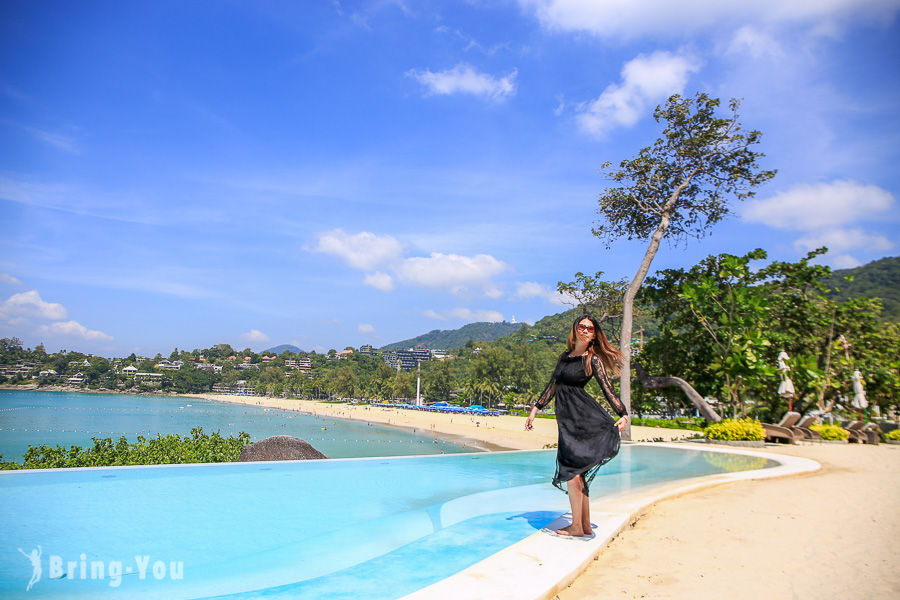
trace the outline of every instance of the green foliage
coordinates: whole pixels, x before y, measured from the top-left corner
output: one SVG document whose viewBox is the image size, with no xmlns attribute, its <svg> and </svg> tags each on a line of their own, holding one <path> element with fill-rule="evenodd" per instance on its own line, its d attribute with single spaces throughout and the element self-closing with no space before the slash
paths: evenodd
<svg viewBox="0 0 900 600">
<path fill-rule="evenodd" d="M 888 257 L 867 264 L 863 266 L 851 269 L 835 270 L 824 282 L 831 291 L 829 295 L 835 300 L 839 302 L 862 297 L 880 299 L 883 307 L 881 318 L 888 321 L 900 322 L 900 257 Z"/>
<path fill-rule="evenodd" d="M 900 441 L 900 429 L 895 429 L 885 434 L 885 439 L 891 441 Z"/>
<path fill-rule="evenodd" d="M 715 116 L 721 101 L 701 93 L 692 99 L 674 95 L 655 109 L 654 120 L 667 124 L 662 136 L 651 146 L 643 148 L 635 158 L 622 161 L 617 169 L 607 173 L 609 179 L 619 186 L 605 190 L 599 200 L 599 212 L 605 218 L 592 232 L 609 242 L 619 238 L 647 240 L 663 224 L 665 228 L 663 235 L 676 242 L 689 237 L 702 237 L 706 230 L 729 214 L 728 200 L 732 197 L 742 201 L 754 194 L 754 188 L 773 178 L 776 172 L 760 170 L 757 162 L 763 155 L 750 149 L 760 142 L 761 133 L 757 131 L 744 132 L 738 121 L 738 100 L 730 100 L 731 115 L 725 119 Z"/>
<path fill-rule="evenodd" d="M 864 297 L 839 303 L 829 298 L 823 282 L 831 272 L 827 267 L 811 263 L 827 251 L 819 248 L 796 263 L 774 262 L 760 267 L 753 264 L 766 258 L 766 253 L 758 249 L 742 257 L 727 255 L 709 256 L 691 269 L 664 270 L 648 280 L 642 292 L 644 300 L 653 306 L 662 328 L 658 337 L 649 340 L 639 359 L 650 374 L 677 376 L 687 380 L 703 396 L 715 396 L 737 413 L 749 410 L 759 419 L 775 423 L 788 408 L 787 401 L 776 394 L 780 380 L 775 371 L 778 353 L 783 349 L 790 355 L 791 376 L 796 392 L 791 409 L 803 412 L 811 408 L 829 411 L 841 395 L 852 396 L 852 373 L 855 368 L 863 369 L 868 399 L 888 411 L 900 398 L 900 365 L 895 354 L 900 342 L 900 326 L 879 320 L 879 302 Z M 670 403 L 684 403 L 675 392 L 665 394 Z M 852 346 L 845 351 L 838 340 L 842 334 Z"/>
<path fill-rule="evenodd" d="M 223 438 L 219 433 L 204 434 L 201 426 L 191 430 L 191 436 L 167 435 L 149 439 L 139 435 L 137 443 L 129 443 L 123 435 L 116 443 L 112 438 L 99 439 L 93 438 L 94 446 L 89 448 L 41 445 L 37 447 L 30 446 L 24 457 L 23 463 L 5 462 L 0 463 L 0 469 L 21 469 L 138 465 L 232 462 L 237 460 L 241 452 L 250 442 L 250 435 L 243 431 L 236 437 Z"/>
<path fill-rule="evenodd" d="M 823 424 L 819 425 L 812 425 L 809 429 L 819 432 L 823 440 L 832 440 L 836 441 L 843 440 L 847 440 L 849 436 L 849 432 L 841 427 L 834 425 L 828 425 Z"/>
<path fill-rule="evenodd" d="M 759 422 L 749 418 L 742 419 L 726 419 L 709 425 L 704 429 L 704 433 L 707 438 L 711 440 L 736 441 L 761 441 L 765 439 L 765 432 L 762 426 Z"/>
</svg>

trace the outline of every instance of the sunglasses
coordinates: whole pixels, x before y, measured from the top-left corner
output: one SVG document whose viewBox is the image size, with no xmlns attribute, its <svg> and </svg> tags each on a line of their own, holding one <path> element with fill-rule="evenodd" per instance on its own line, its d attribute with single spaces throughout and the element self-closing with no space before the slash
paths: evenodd
<svg viewBox="0 0 900 600">
<path fill-rule="evenodd" d="M 594 331 L 594 327 L 592 326 L 580 324 L 577 326 L 577 330 L 589 333 L 593 333 Z"/>
</svg>

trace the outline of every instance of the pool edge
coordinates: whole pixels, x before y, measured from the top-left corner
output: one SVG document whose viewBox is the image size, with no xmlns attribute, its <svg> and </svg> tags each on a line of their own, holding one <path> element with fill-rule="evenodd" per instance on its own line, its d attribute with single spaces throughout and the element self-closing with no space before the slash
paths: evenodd
<svg viewBox="0 0 900 600">
<path fill-rule="evenodd" d="M 774 478 L 814 472 L 822 468 L 818 462 L 805 458 L 740 449 L 687 446 L 683 444 L 641 442 L 634 445 L 697 450 L 760 457 L 780 463 L 777 467 L 711 475 L 675 482 L 624 497 L 599 499 L 591 503 L 592 519 L 596 524 L 594 537 L 588 540 L 560 538 L 540 531 L 454 575 L 403 597 L 399 600 L 457 600 L 461 598 L 475 599 L 546 600 L 571 584 L 627 525 L 657 502 L 700 490 L 738 481 Z M 568 524 L 568 519 L 562 518 L 559 525 Z"/>
</svg>

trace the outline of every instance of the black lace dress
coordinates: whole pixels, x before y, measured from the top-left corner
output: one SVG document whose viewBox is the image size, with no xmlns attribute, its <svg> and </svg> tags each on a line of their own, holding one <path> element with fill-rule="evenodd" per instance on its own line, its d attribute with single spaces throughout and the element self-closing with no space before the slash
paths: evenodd
<svg viewBox="0 0 900 600">
<path fill-rule="evenodd" d="M 585 373 L 585 362 L 588 356 L 570 357 L 566 352 L 560 357 L 548 386 L 534 404 L 541 410 L 556 396 L 556 413 L 558 429 L 558 447 L 556 472 L 552 481 L 553 485 L 562 490 L 567 491 L 565 483 L 580 474 L 584 476 L 584 493 L 588 495 L 588 488 L 597 470 L 616 456 L 619 450 L 620 435 L 612 416 L 593 398 L 583 389 L 590 379 Z M 601 361 L 595 354 L 592 360 L 592 376 L 597 380 L 604 395 L 616 413 L 621 417 L 627 414 L 624 405 L 616 395 Z"/>
</svg>

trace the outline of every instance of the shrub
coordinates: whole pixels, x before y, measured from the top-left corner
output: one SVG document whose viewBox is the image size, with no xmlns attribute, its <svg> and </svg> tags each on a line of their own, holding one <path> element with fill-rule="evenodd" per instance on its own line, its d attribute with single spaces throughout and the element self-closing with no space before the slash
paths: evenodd
<svg viewBox="0 0 900 600">
<path fill-rule="evenodd" d="M 635 417 L 632 421 L 632 425 L 686 430 L 703 431 L 703 427 L 695 424 L 686 420 L 679 421 L 679 420 L 640 418 Z M 703 422 L 702 418 L 697 420 Z"/>
<path fill-rule="evenodd" d="M 725 419 L 711 424 L 704 429 L 704 433 L 707 439 L 713 440 L 734 441 L 760 441 L 765 439 L 765 432 L 762 426 L 759 422 L 749 418 L 739 419 L 741 420 Z"/>
<path fill-rule="evenodd" d="M 818 432 L 819 432 L 823 440 L 835 440 L 833 441 L 846 440 L 849 436 L 849 432 L 839 426 L 833 425 L 813 425 L 809 428 Z"/>
<path fill-rule="evenodd" d="M 66 468 L 77 467 L 229 462 L 237 461 L 241 451 L 250 443 L 250 435 L 243 431 L 236 437 L 231 436 L 224 438 L 219 433 L 205 434 L 202 427 L 192 428 L 190 437 L 174 434 L 163 437 L 158 433 L 155 439 L 138 436 L 138 441 L 130 444 L 124 435 L 117 442 L 110 438 L 101 439 L 93 438 L 94 446 L 84 449 L 74 444 L 71 448 L 63 446 L 50 447 L 46 445 L 30 446 L 24 457 L 23 463 L 3 462 L 0 455 L 0 469 Z"/>
<path fill-rule="evenodd" d="M 890 441 L 900 441 L 900 429 L 895 429 L 885 434 L 885 438 Z"/>
</svg>

